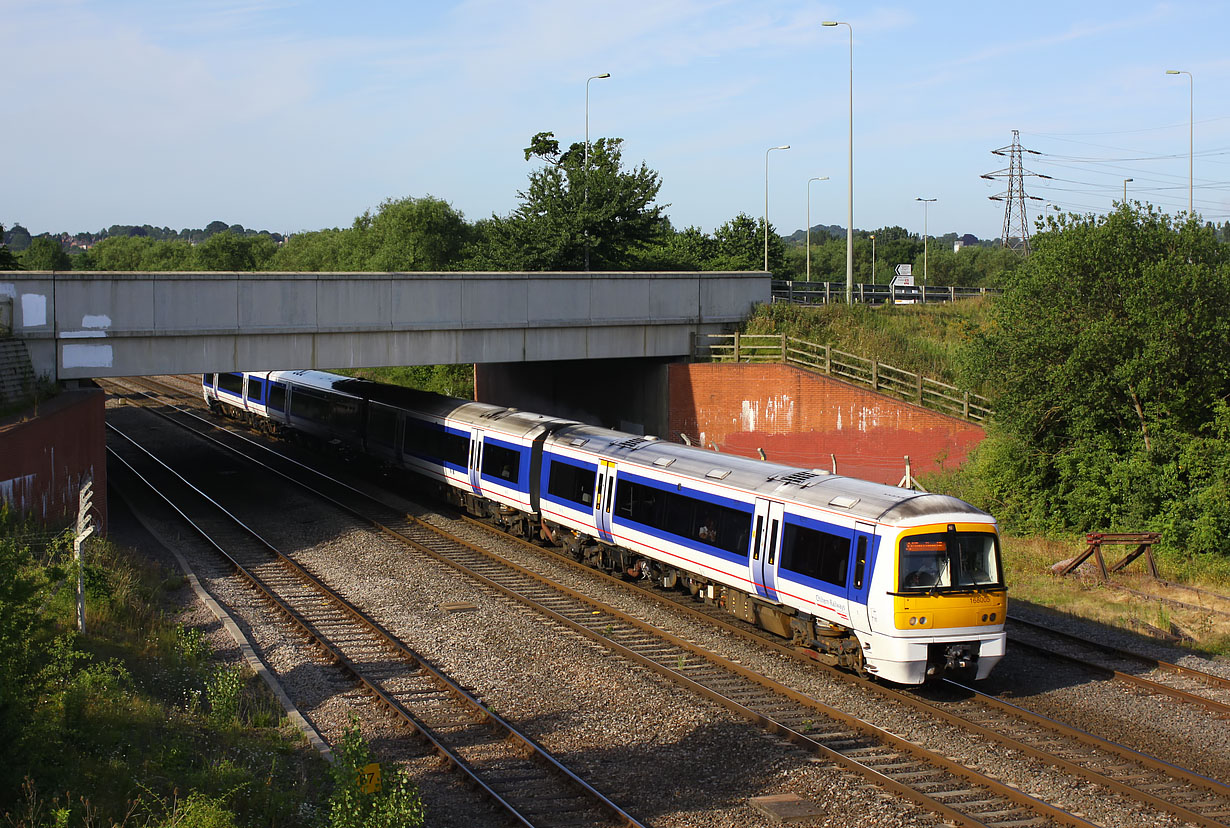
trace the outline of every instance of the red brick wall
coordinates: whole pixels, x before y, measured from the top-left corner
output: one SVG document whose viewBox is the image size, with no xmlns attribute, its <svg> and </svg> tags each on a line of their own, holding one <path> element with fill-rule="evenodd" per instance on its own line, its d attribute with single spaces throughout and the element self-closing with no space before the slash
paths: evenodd
<svg viewBox="0 0 1230 828">
<path fill-rule="evenodd" d="M 805 370 L 777 364 L 673 364 L 669 372 L 670 438 L 677 440 L 682 432 L 695 441 L 738 455 L 757 457 L 757 448 L 763 448 L 769 460 L 801 467 L 830 469 L 835 455 L 837 473 L 896 486 L 904 475 L 904 456 L 909 455 L 914 475 L 961 464 L 985 434 L 979 426 Z"/>
<path fill-rule="evenodd" d="M 95 524 L 104 530 L 107 516 L 104 410 L 105 394 L 99 389 L 65 391 L 39 405 L 37 412 L 33 410 L 0 423 L 0 501 L 19 513 L 52 523 L 76 516 L 79 488 L 83 480 L 92 475 Z"/>
</svg>

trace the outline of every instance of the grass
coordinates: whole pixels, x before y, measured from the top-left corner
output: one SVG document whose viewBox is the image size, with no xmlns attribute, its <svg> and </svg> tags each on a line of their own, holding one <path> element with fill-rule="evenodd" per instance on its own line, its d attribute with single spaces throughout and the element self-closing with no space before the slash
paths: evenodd
<svg viewBox="0 0 1230 828">
<path fill-rule="evenodd" d="M 752 334 L 785 334 L 819 344 L 829 344 L 841 350 L 958 386 L 962 351 L 972 332 L 988 314 L 989 300 L 979 298 L 941 304 L 866 306 L 861 304 L 806 306 L 781 303 L 758 306 L 744 327 L 744 332 Z"/>
<path fill-rule="evenodd" d="M 1003 555 L 1010 599 L 1150 636 L 1178 636 L 1188 646 L 1211 655 L 1230 655 L 1230 618 L 1211 611 L 1190 610 L 1159 601 L 1151 601 L 1102 582 L 1086 572 L 1090 567 L 1084 565 L 1078 573 L 1061 577 L 1053 573 L 1054 565 L 1077 556 L 1086 548 L 1083 537 L 1064 539 L 1027 538 L 1004 536 Z M 1229 595 L 1230 590 L 1221 567 L 1187 568 L 1187 572 L 1175 562 L 1162 558 L 1157 561 L 1162 578 Z M 1139 590 L 1154 593 L 1167 592 L 1143 574 L 1145 565 L 1139 559 L 1127 568 L 1133 571 L 1116 576 L 1116 580 Z M 1113 565 L 1118 547 L 1109 547 L 1103 551 Z M 1189 603 L 1196 603 L 1189 595 L 1175 593 L 1174 597 Z"/>
<path fill-rule="evenodd" d="M 0 635 L 11 635 L 10 618 L 36 618 L 20 654 L 11 649 L 0 654 L 6 675 L 24 673 L 28 680 L 0 688 L 5 703 L 31 712 L 22 725 L 6 719 L 12 747 L 0 775 L 0 820 L 19 827 L 188 825 L 312 826 L 329 787 L 327 765 L 288 723 L 266 686 L 245 666 L 218 663 L 199 631 L 183 628 L 169 614 L 168 597 L 182 579 L 109 542 L 92 539 L 86 543 L 86 636 L 75 632 L 75 571 L 67 542 L 19 525 L 0 512 L 0 553 L 11 581 L 38 586 L 31 595 L 6 592 L 0 602 Z"/>
</svg>

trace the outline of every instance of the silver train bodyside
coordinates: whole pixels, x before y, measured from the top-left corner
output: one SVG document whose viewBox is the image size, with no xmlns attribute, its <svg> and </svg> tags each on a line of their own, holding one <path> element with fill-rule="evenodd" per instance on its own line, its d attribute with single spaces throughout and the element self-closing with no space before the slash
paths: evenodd
<svg viewBox="0 0 1230 828">
<path fill-rule="evenodd" d="M 941 672 L 983 679 L 1004 654 L 1006 598 L 995 520 L 961 500 L 725 454 L 492 405 L 461 400 L 313 371 L 204 375 L 205 401 L 268 430 L 288 429 L 361 452 L 434 481 L 458 503 L 525 536 L 538 535 L 603 568 L 683 588 L 814 651 L 823 660 L 902 684 L 917 684 Z"/>
</svg>

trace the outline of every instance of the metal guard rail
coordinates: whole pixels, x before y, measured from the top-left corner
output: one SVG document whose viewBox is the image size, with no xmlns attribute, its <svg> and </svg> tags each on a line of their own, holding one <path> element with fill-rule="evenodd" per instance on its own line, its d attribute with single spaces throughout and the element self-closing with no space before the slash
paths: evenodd
<svg viewBox="0 0 1230 828">
<path fill-rule="evenodd" d="M 695 340 L 694 359 L 716 362 L 781 363 L 795 366 L 827 375 L 937 411 L 978 423 L 985 422 L 991 415 L 990 399 L 897 367 L 837 350 L 829 345 L 820 345 L 783 334 L 747 334 L 735 333 L 698 335 Z"/>
<path fill-rule="evenodd" d="M 868 283 L 857 283 L 853 285 L 852 295 L 853 301 L 866 304 L 905 303 L 925 303 L 948 302 L 983 296 L 1001 294 L 1001 290 L 997 288 L 945 286 L 896 286 Z M 781 280 L 772 280 L 772 299 L 773 303 L 814 304 L 845 303 L 845 282 L 828 282 Z"/>
</svg>

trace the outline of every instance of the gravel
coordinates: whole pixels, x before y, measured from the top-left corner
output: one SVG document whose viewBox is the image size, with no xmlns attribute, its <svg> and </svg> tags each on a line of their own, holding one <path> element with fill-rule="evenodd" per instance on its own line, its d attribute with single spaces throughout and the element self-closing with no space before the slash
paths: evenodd
<svg viewBox="0 0 1230 828">
<path fill-rule="evenodd" d="M 818 804 L 823 812 L 808 825 L 937 825 L 935 817 L 789 745 L 647 671 L 598 653 L 597 645 L 560 630 L 511 602 L 303 497 L 270 493 L 268 503 L 249 502 L 250 519 L 305 563 L 506 718 L 521 726 L 553 753 L 645 823 L 662 826 L 754 826 L 779 824 L 752 806 L 752 797 L 792 793 Z M 534 566 L 569 583 L 585 583 L 589 593 L 844 710 L 1107 826 L 1167 826 L 1176 822 L 929 718 L 893 706 L 820 670 L 771 653 L 586 575 L 540 559 Z M 1223 720 L 1175 703 L 1123 689 L 1113 683 L 1062 671 L 1019 653 L 1010 653 L 983 689 L 1012 695 L 1013 702 L 1222 779 L 1229 777 L 1230 740 Z M 247 589 L 228 578 L 211 580 L 206 587 L 236 615 L 254 645 L 325 739 L 334 743 L 353 714 L 378 750 L 398 753 L 422 791 L 434 826 L 505 824 L 415 742 L 391 727 L 385 714 L 348 686 L 266 611 Z M 173 523 L 147 519 L 154 533 L 175 543 L 187 557 L 205 560 Z M 1230 675 L 1228 663 L 1167 651 L 1165 658 Z M 525 562 L 537 556 L 507 542 L 500 547 L 509 558 Z M 486 532 L 453 524 L 452 531 L 490 545 Z M 445 516 L 405 503 L 434 522 L 450 523 Z M 1062 619 L 1076 635 L 1091 632 L 1076 619 Z M 447 611 L 449 603 L 473 604 L 473 611 Z M 233 648 L 211 634 L 223 655 Z"/>
</svg>

